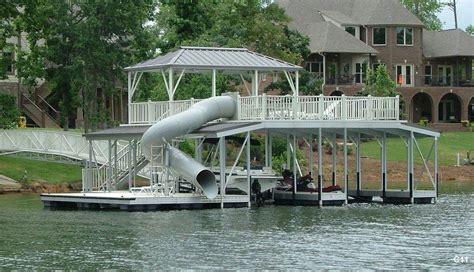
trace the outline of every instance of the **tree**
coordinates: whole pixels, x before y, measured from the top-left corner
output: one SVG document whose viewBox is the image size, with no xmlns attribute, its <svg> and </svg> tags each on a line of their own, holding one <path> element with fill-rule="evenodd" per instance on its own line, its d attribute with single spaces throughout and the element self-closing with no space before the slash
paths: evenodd
<svg viewBox="0 0 474 272">
<path fill-rule="evenodd" d="M 301 94 L 314 96 L 322 93 L 322 86 L 323 80 L 321 77 L 304 70 L 300 72 L 299 87 L 299 91 Z M 284 79 L 273 82 L 265 88 L 265 92 L 277 90 L 283 95 L 292 94 L 291 88 L 289 84 L 284 75 L 281 75 Z"/>
<path fill-rule="evenodd" d="M 171 0 L 160 3 L 159 10 L 156 20 L 155 32 L 161 36 L 159 43 L 160 52 L 165 53 L 184 45 L 224 47 L 245 47 L 254 51 L 290 62 L 299 64 L 310 52 L 308 48 L 309 38 L 288 27 L 290 20 L 282 8 L 275 4 L 270 4 L 258 0 L 238 1 L 197 1 Z M 205 97 L 210 95 L 210 75 L 187 75 L 180 83 L 180 90 L 177 94 L 178 98 Z M 217 90 L 229 90 L 233 84 L 241 79 L 232 76 L 219 76 Z M 160 84 L 151 92 L 144 86 L 146 92 L 155 97 L 165 97 L 164 84 Z M 144 91 L 140 90 L 142 97 Z"/>
<path fill-rule="evenodd" d="M 434 30 L 438 31 L 441 30 L 443 25 L 441 21 L 436 15 L 442 10 L 443 5 L 440 0 L 401 0 L 401 3 L 416 16 L 423 22 L 426 28 L 430 30 Z"/>
<path fill-rule="evenodd" d="M 457 5 L 456 0 L 448 0 L 450 1 L 443 3 L 447 6 L 453 11 L 455 27 L 456 29 L 458 28 L 457 15 Z"/>
<path fill-rule="evenodd" d="M 59 103 L 62 114 L 69 116 L 78 105 L 83 109 L 85 131 L 96 128 L 99 122 L 110 120 L 106 105 L 106 97 L 112 98 L 126 79 L 123 67 L 148 57 L 152 51 L 154 39 L 150 32 L 144 24 L 152 19 L 155 8 L 154 0 L 120 1 L 107 0 L 101 1 L 83 1 L 79 0 L 63 1 L 50 1 L 24 0 L 25 6 L 21 18 L 21 25 L 27 36 L 30 46 L 30 51 L 20 54 L 18 62 L 20 76 L 25 84 L 35 85 L 36 78 L 43 78 L 48 81 Z"/>
<path fill-rule="evenodd" d="M 390 96 L 394 96 L 399 95 L 396 89 L 396 83 L 391 78 L 389 74 L 385 65 L 382 64 L 377 67 L 375 71 L 371 69 L 367 69 L 366 83 L 365 88 L 358 94 L 364 96 L 368 95 L 385 97 Z"/>
<path fill-rule="evenodd" d="M 474 36 L 474 25 L 470 24 L 472 25 L 470 25 L 467 27 L 466 27 L 465 31 L 469 34 Z"/>
<path fill-rule="evenodd" d="M 5 54 L 7 53 L 14 52 L 15 48 L 14 44 L 8 42 L 8 39 L 17 36 L 18 32 L 15 26 L 15 20 L 19 13 L 17 8 L 19 4 L 17 0 L 7 0 L 0 5 L 0 79 L 6 79 L 7 67 L 14 64 L 10 54 Z"/>
<path fill-rule="evenodd" d="M 16 125 L 18 121 L 19 115 L 20 115 L 16 105 L 15 97 L 11 95 L 0 93 L 0 129 L 7 129 L 14 128 Z"/>
</svg>

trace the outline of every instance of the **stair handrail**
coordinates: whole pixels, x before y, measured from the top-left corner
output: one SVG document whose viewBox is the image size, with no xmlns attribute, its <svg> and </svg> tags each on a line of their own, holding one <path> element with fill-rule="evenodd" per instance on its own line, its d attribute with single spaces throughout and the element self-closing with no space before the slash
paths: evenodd
<svg viewBox="0 0 474 272">
<path fill-rule="evenodd" d="M 26 94 L 22 93 L 21 96 L 21 101 L 22 107 L 25 102 L 25 100 L 30 104 L 34 106 L 42 115 L 41 117 L 41 121 L 43 125 L 43 128 L 45 125 L 45 116 L 48 116 L 51 120 L 55 121 L 55 123 L 59 125 L 57 121 L 47 112 L 43 109 L 29 97 Z M 25 109 L 27 110 L 26 107 Z"/>
<path fill-rule="evenodd" d="M 43 103 L 47 106 L 47 108 L 52 110 L 56 116 L 53 118 L 51 119 L 55 120 L 58 125 L 60 125 L 60 111 L 57 110 L 51 105 L 42 97 L 40 95 L 36 95 L 36 99 L 37 98 Z M 45 110 L 47 114 L 50 111 L 46 110 Z"/>
</svg>

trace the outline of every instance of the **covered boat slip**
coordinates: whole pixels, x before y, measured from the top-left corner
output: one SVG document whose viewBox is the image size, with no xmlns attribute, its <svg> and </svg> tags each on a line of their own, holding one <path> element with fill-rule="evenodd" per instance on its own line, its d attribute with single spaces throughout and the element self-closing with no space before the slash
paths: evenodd
<svg viewBox="0 0 474 272">
<path fill-rule="evenodd" d="M 262 180 L 262 190 L 281 179 L 281 176 L 273 171 L 264 171 L 272 168 L 272 140 L 276 137 L 283 137 L 287 144 L 287 169 L 295 173 L 292 187 L 288 190 L 274 190 L 273 195 L 276 204 L 315 205 L 341 205 L 349 202 L 360 201 L 365 202 L 379 199 L 387 203 L 430 203 L 437 198 L 437 140 L 439 133 L 409 124 L 403 121 L 349 121 L 337 120 L 333 121 L 323 120 L 264 120 L 256 122 L 234 121 L 230 120 L 210 123 L 176 140 L 176 144 L 186 138 L 195 140 L 194 157 L 199 161 L 203 161 L 203 143 L 209 143 L 212 150 L 207 152 L 218 162 L 209 166 L 219 181 L 221 176 L 225 176 L 225 181 L 219 183 L 222 203 L 235 196 L 226 194 L 230 188 L 237 188 L 247 195 L 254 180 Z M 404 145 L 399 147 L 407 150 L 406 188 L 401 190 L 389 189 L 390 181 L 387 177 L 387 162 L 388 152 L 386 143 L 389 137 L 402 138 Z M 374 139 L 380 144 L 381 158 L 380 189 L 364 189 L 363 168 L 361 157 L 361 141 L 368 138 Z M 90 141 L 108 139 L 113 147 L 115 141 L 125 140 L 139 144 L 139 140 L 149 126 L 123 126 L 116 128 L 87 134 L 86 138 Z M 246 147 L 251 148 L 247 143 L 252 143 L 252 135 L 265 135 L 265 159 L 262 170 L 250 170 L 247 180 L 247 169 L 252 169 L 252 165 L 238 164 L 244 156 L 250 158 L 257 154 L 247 154 Z M 298 140 L 304 141 L 309 151 L 309 157 L 304 159 L 309 166 L 306 170 L 311 173 L 315 181 L 316 189 L 311 192 L 303 192 L 296 190 L 297 179 L 306 174 L 300 165 L 303 163 L 297 159 L 294 147 L 298 148 Z M 417 185 L 422 176 L 414 176 L 414 158 L 415 154 L 420 154 L 425 171 L 424 176 L 428 176 L 432 185 L 431 190 L 418 190 Z M 331 166 L 333 170 L 331 176 L 325 177 L 323 173 L 324 165 L 324 144 L 337 145 L 343 145 L 343 151 L 332 155 Z M 230 163 L 225 151 L 228 142 L 239 139 L 240 147 L 236 160 Z M 417 140 L 421 137 L 431 137 L 434 141 L 428 154 L 422 152 Z M 104 191 L 115 190 L 118 184 L 111 181 L 108 189 L 106 180 L 102 187 L 86 186 L 87 191 Z M 347 149 L 351 144 L 355 150 L 355 168 L 349 167 Z M 334 192 L 323 192 L 324 184 L 340 185 L 342 190 Z M 342 160 L 344 174 L 337 180 L 337 164 Z M 131 188 L 135 182 L 134 174 L 127 176 Z M 145 193 L 135 193 L 134 197 L 150 197 Z M 249 202 L 249 196 L 245 196 L 245 202 Z M 114 160 L 115 155 L 113 153 L 110 161 Z M 142 175 L 148 178 L 149 172 Z M 129 167 L 133 173 L 133 164 Z M 349 172 L 355 173 L 351 178 Z M 429 158 L 433 158 L 430 166 Z M 112 169 L 113 173 L 119 170 Z M 107 180 L 107 173 L 104 176 Z"/>
<path fill-rule="evenodd" d="M 272 195 L 276 204 L 313 205 L 342 205 L 352 201 L 368 201 L 380 196 L 385 202 L 416 203 L 437 200 L 437 141 L 439 133 L 413 126 L 399 120 L 399 97 L 353 97 L 303 96 L 299 94 L 299 71 L 302 67 L 240 48 L 181 47 L 177 51 L 125 68 L 128 75 L 128 124 L 116 128 L 85 134 L 86 139 L 89 143 L 89 158 L 82 174 L 82 194 L 51 194 L 42 196 L 43 201 L 49 205 L 71 205 L 94 208 L 110 207 L 105 202 L 113 203 L 125 200 L 123 205 L 146 210 L 164 207 L 184 208 L 190 200 L 198 208 L 205 197 L 213 205 L 223 207 L 244 205 L 250 207 L 252 197 L 253 185 L 258 183 L 261 190 L 273 187 L 283 179 L 280 190 L 273 189 Z M 400 147 L 407 151 L 406 186 L 395 195 L 389 189 L 387 158 L 389 154 L 387 143 L 388 137 L 399 137 L 404 140 Z M 367 138 L 375 139 L 380 144 L 380 186 L 378 190 L 365 190 L 361 156 L 362 142 Z M 185 75 L 195 73 L 211 74 L 210 98 L 204 99 L 174 100 L 180 81 Z M 169 100 L 138 102 L 132 100 L 144 73 L 161 73 Z M 279 75 L 287 81 L 292 95 L 281 96 L 261 94 L 260 83 L 267 74 Z M 233 74 L 239 76 L 245 89 L 243 93 L 223 93 L 219 97 L 216 82 L 219 74 Z M 284 138 L 286 146 L 286 176 L 273 167 L 274 137 Z M 324 174 L 323 145 L 335 148 L 342 144 L 344 152 L 332 152 L 332 175 Z M 434 140 L 429 154 L 424 154 L 416 140 L 421 137 L 430 137 Z M 194 140 L 193 158 L 178 149 L 184 138 Z M 251 149 L 257 135 L 265 138 L 263 154 L 252 154 Z M 422 177 L 430 181 L 430 193 L 422 193 L 416 188 Z M 420 154 L 424 172 L 418 176 L 414 172 L 415 154 Z M 355 167 L 349 166 L 348 151 L 349 142 L 356 148 Z M 306 177 L 314 187 L 299 190 L 301 178 Z M 105 141 L 109 144 L 105 150 L 95 150 L 94 141 Z M 303 159 L 297 155 L 300 142 L 306 145 L 305 150 L 309 150 Z M 338 176 L 337 165 L 342 158 L 343 177 Z M 252 163 L 252 158 L 258 155 L 263 158 L 258 166 Z M 146 186 L 139 187 L 137 176 L 146 179 Z M 235 146 L 234 154 L 228 157 L 229 145 Z M 183 205 L 168 204 L 182 201 Z M 116 191 L 128 187 L 128 191 Z M 107 158 L 106 163 L 98 158 Z M 433 164 L 428 163 L 433 156 Z"/>
</svg>

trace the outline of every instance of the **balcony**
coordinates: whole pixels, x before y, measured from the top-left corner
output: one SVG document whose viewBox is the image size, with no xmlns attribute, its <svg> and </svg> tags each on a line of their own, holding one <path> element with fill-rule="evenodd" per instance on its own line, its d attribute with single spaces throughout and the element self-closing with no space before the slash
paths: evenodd
<svg viewBox="0 0 474 272">
<path fill-rule="evenodd" d="M 465 76 L 437 76 L 424 75 L 416 77 L 420 86 L 430 86 L 451 87 L 474 87 L 474 80 Z"/>
<path fill-rule="evenodd" d="M 330 121 L 341 120 L 345 121 L 390 120 L 399 120 L 399 97 L 362 97 L 342 96 L 338 97 L 330 96 L 276 96 L 264 95 L 262 96 L 253 96 L 237 97 L 237 108 L 236 121 L 247 121 L 278 120 L 323 120 Z M 186 110 L 201 100 L 193 99 L 188 100 L 132 103 L 129 105 L 130 117 L 129 124 L 151 124 L 170 116 L 177 114 Z"/>
</svg>

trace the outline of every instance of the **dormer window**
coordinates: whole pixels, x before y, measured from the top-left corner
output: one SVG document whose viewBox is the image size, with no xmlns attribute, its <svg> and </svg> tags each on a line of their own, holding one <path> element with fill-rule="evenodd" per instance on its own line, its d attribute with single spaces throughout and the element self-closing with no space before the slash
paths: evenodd
<svg viewBox="0 0 474 272">
<path fill-rule="evenodd" d="M 357 26 L 345 26 L 345 31 L 349 33 L 355 37 L 359 39 L 360 39 L 360 28 Z"/>
</svg>

